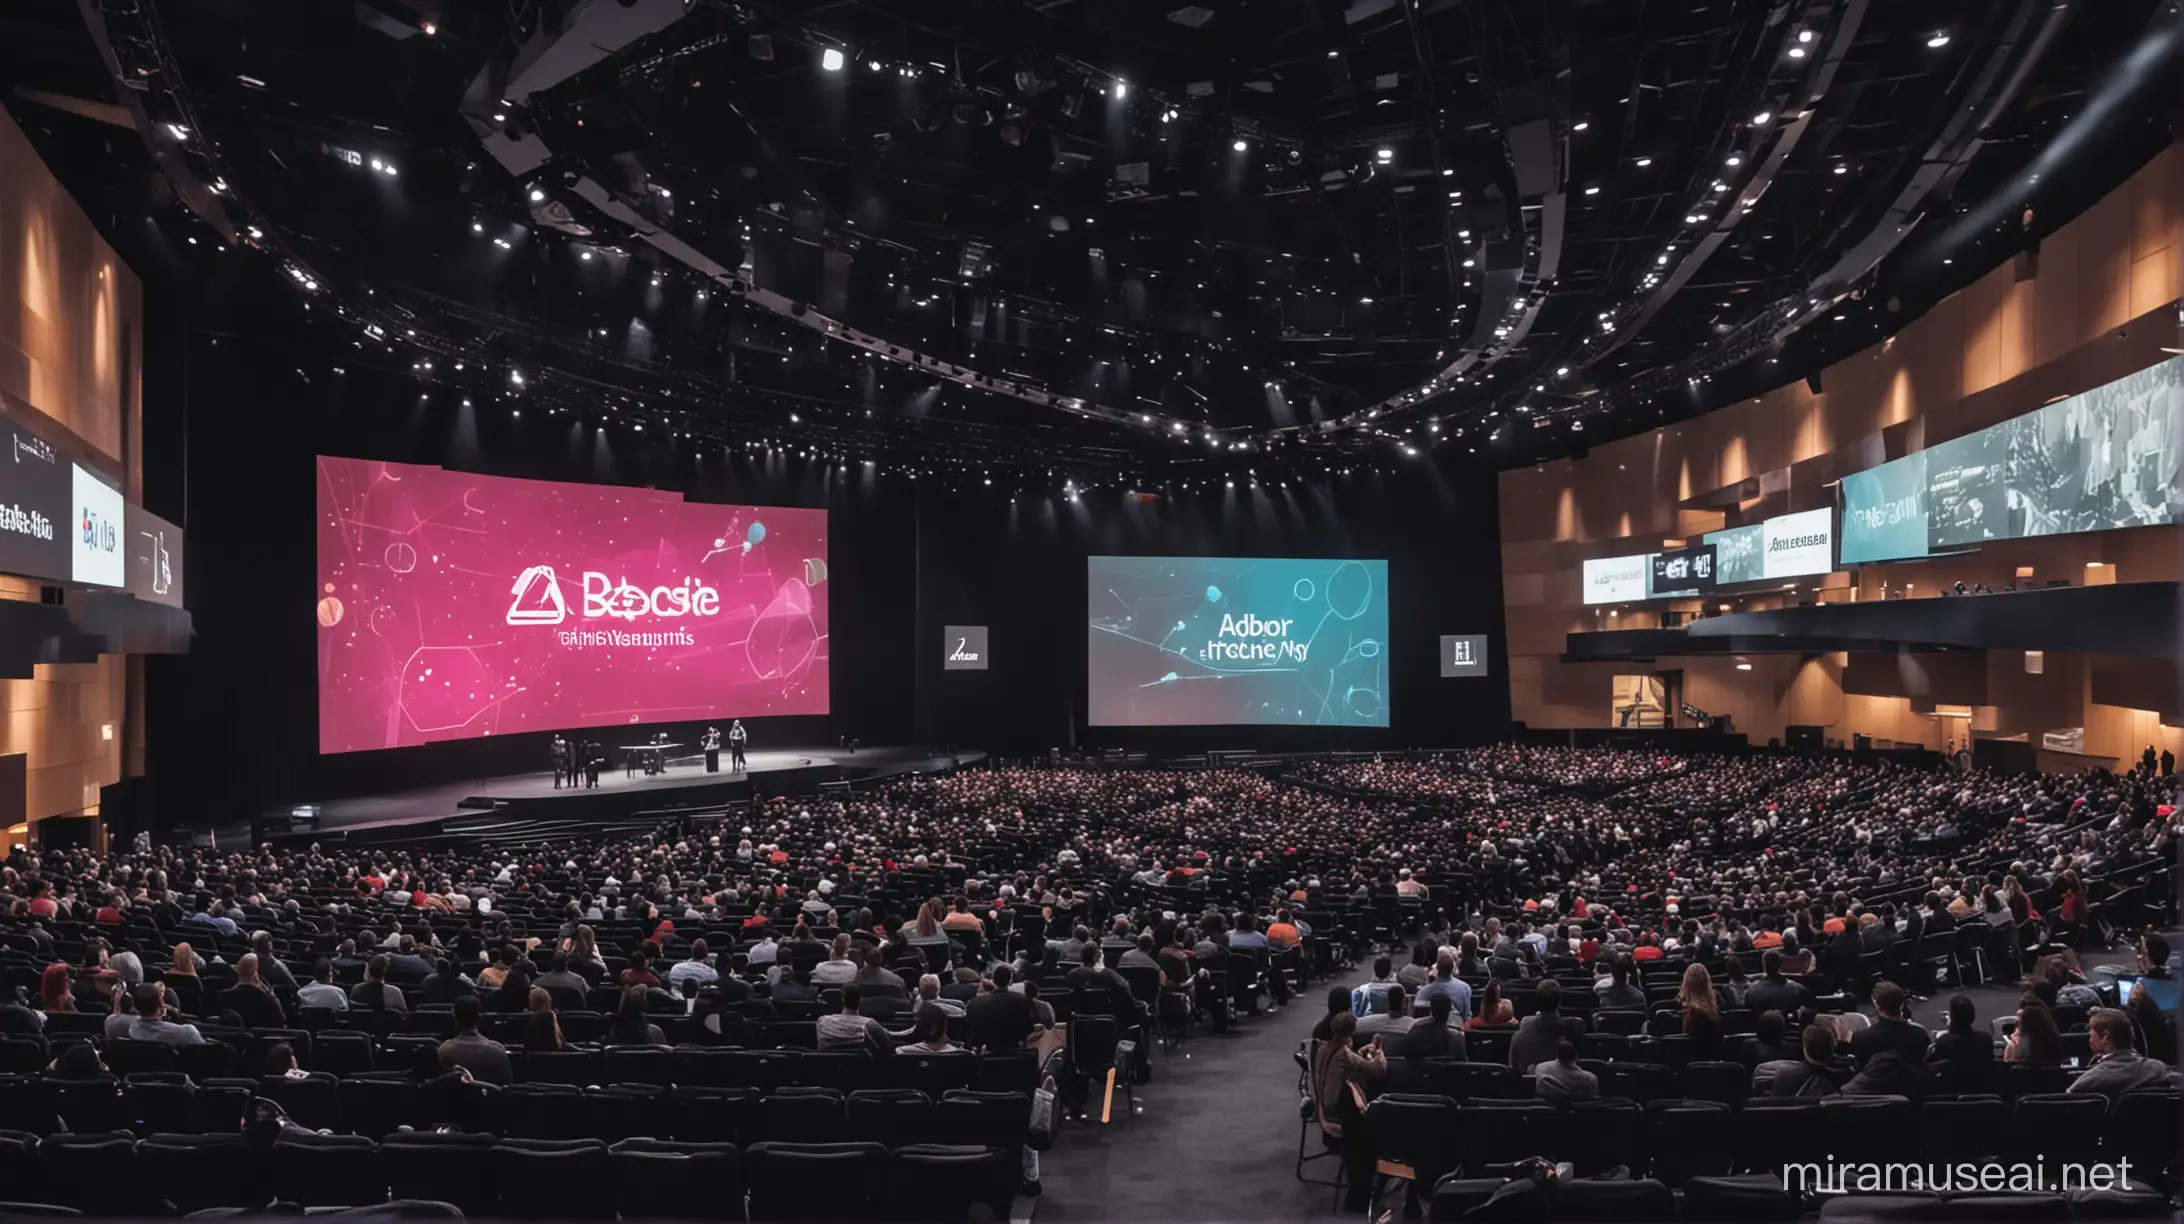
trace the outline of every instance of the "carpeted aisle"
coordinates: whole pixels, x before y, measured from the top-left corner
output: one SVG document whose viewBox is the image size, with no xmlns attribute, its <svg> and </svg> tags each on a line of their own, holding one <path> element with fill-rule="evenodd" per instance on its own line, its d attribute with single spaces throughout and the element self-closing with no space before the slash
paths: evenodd
<svg viewBox="0 0 2184 1224">
<path fill-rule="evenodd" d="M 1263 1221 L 1329 1217 L 1331 1191 L 1299 1184 L 1293 1176 L 1298 1131 L 1297 1069 L 1291 1055 L 1324 1012 L 1326 984 L 1316 985 L 1280 1011 L 1260 1014 L 1223 1037 L 1200 1032 L 1172 1054 L 1153 1051 L 1153 1082 L 1138 1089 L 1139 1114 L 1125 1119 L 1118 1089 L 1115 1121 L 1108 1125 L 1067 1123 L 1053 1151 L 1043 1155 L 1043 1192 L 1033 1217 L 1042 1224 L 1082 1221 Z M 1333 1162 L 1319 1161 L 1312 1176 L 1332 1178 Z"/>
</svg>

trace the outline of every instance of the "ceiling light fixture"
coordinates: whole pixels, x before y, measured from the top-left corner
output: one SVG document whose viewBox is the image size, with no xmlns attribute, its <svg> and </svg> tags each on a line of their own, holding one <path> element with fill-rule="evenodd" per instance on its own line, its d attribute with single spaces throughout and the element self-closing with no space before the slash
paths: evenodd
<svg viewBox="0 0 2184 1224">
<path fill-rule="evenodd" d="M 1797 32 L 1796 38 L 1799 43 L 1808 44 L 1814 40 L 1815 36 L 1812 30 L 1806 29 L 1802 29 Z"/>
<path fill-rule="evenodd" d="M 1804 47 L 1800 46 L 1793 46 L 1788 49 L 1787 55 L 1793 59 L 1801 59 L 1805 57 L 1807 53 Z"/>
<path fill-rule="evenodd" d="M 835 48 L 827 48 L 822 51 L 821 66 L 823 70 L 831 72 L 840 71 L 844 65 L 844 57 L 841 51 Z"/>
<path fill-rule="evenodd" d="M 1248 147 L 1248 142 L 1242 138 L 1238 138 L 1233 142 L 1232 147 L 1235 152 L 1241 153 L 1247 151 Z"/>
<path fill-rule="evenodd" d="M 1584 194 L 1588 196 L 1597 195 L 1601 189 L 1596 185 L 1588 186 L 1584 189 Z"/>
<path fill-rule="evenodd" d="M 1772 112 L 1766 111 L 1762 111 L 1753 116 L 1753 121 L 1754 125 L 1764 125 L 1770 122 L 1773 117 Z"/>
<path fill-rule="evenodd" d="M 1572 130 L 1576 132 L 1583 132 L 1589 129 L 1589 121 L 1581 121 L 1574 124 Z"/>
<path fill-rule="evenodd" d="M 1947 32 L 1943 31 L 1934 34 L 1927 42 L 1927 46 L 1932 49 L 1938 49 L 1947 45 L 1950 40 L 1950 36 Z"/>
</svg>

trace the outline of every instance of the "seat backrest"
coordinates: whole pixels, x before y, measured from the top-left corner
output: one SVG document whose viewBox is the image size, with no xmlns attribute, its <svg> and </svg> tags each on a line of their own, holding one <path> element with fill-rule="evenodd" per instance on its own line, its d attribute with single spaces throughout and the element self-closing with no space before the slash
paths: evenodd
<svg viewBox="0 0 2184 1224">
<path fill-rule="evenodd" d="M 874 1143 L 805 1143 L 767 1141 L 752 1145 L 744 1154 L 744 1178 L 749 1197 L 750 1218 L 755 1221 L 799 1219 L 849 1219 L 866 1217 L 882 1192 L 887 1156 L 886 1148 Z"/>
<path fill-rule="evenodd" d="M 112 1214 L 131 1210 L 142 1211 L 152 1200 L 138 1172 L 135 1141 L 124 1132 L 55 1134 L 46 1137 L 38 1146 L 38 1155 L 45 1192 L 57 1203 L 97 1213 Z"/>
<path fill-rule="evenodd" d="M 892 1151 L 886 1165 L 884 1194 L 891 1210 L 910 1220 L 951 1221 L 962 1219 L 976 1203 L 988 1204 L 997 1219 L 1005 1217 L 1022 1175 L 1017 1155 L 1006 1148 L 915 1144 Z"/>
<path fill-rule="evenodd" d="M 308 1207 L 350 1207 L 378 1203 L 386 1198 L 385 1180 L 380 1168 L 377 1144 L 365 1137 L 342 1135 L 322 1135 L 311 1131 L 287 1130 L 274 1141 L 267 1162 L 274 1197 Z"/>
<path fill-rule="evenodd" d="M 271 1201 L 271 1191 L 254 1176 L 256 1162 L 247 1139 L 241 1134 L 211 1135 L 161 1132 L 148 1135 L 137 1143 L 136 1166 L 141 1181 L 151 1192 L 184 1212 L 216 1207 L 257 1208 Z"/>
<path fill-rule="evenodd" d="M 418 1131 L 388 1135 L 380 1144 L 381 1164 L 392 1198 L 451 1202 L 473 1217 L 493 1214 L 498 1205 L 497 1178 L 480 1174 L 491 1169 L 490 1155 L 497 1140 L 493 1135 L 448 1132 Z"/>
<path fill-rule="evenodd" d="M 543 1216 L 586 1219 L 612 1218 L 615 1213 L 617 1187 L 613 1184 L 607 1146 L 595 1139 L 546 1140 L 508 1138 L 495 1144 L 491 1154 L 502 1210 L 509 1217 Z"/>
<path fill-rule="evenodd" d="M 739 1204 L 742 1198 L 741 1154 L 733 1143 L 673 1142 L 647 1138 L 630 1138 L 612 1145 L 608 1155 L 621 1219 L 688 1219 L 702 1214 L 701 1205 L 712 1203 Z"/>
</svg>

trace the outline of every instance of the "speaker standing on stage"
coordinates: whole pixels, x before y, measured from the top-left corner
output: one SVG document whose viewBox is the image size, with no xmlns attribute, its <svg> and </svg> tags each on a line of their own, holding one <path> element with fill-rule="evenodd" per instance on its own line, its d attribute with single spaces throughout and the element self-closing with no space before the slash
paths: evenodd
<svg viewBox="0 0 2184 1224">
<path fill-rule="evenodd" d="M 571 760 L 570 746 L 558 732 L 551 741 L 551 757 L 554 773 L 554 788 L 560 790 L 566 778 L 573 786 L 574 780 L 574 773 L 570 766 Z"/>
<path fill-rule="evenodd" d="M 594 741 L 583 746 L 584 770 L 587 787 L 596 788 L 599 783 L 600 770 L 603 753 L 602 746 Z"/>
<path fill-rule="evenodd" d="M 739 720 L 733 720 L 728 735 L 728 740 L 731 752 L 731 771 L 742 771 L 746 770 L 745 751 L 748 735 Z"/>
<path fill-rule="evenodd" d="M 705 768 L 707 773 L 717 773 L 719 769 L 719 760 L 721 741 L 721 734 L 716 726 L 709 725 L 704 733 L 701 741 L 705 758 Z"/>
</svg>

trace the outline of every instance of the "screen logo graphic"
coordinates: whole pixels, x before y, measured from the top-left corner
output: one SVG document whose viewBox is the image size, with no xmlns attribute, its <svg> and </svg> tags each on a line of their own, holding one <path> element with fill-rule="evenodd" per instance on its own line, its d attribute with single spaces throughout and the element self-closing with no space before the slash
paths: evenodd
<svg viewBox="0 0 2184 1224">
<path fill-rule="evenodd" d="M 987 670 L 989 656 L 986 626 L 966 626 L 950 625 L 943 628 L 943 670 Z"/>
<path fill-rule="evenodd" d="M 153 571 L 152 585 L 154 593 L 162 596 L 170 594 L 172 586 L 171 559 L 165 543 L 164 531 L 149 534 L 152 547 Z"/>
<path fill-rule="evenodd" d="M 513 600 L 504 619 L 511 626 L 533 625 L 559 625 L 566 619 L 567 609 L 559 588 L 558 579 L 552 566 L 532 566 L 525 569 L 518 578 L 512 590 Z"/>
<path fill-rule="evenodd" d="M 719 591 L 687 576 L 677 586 L 662 585 L 647 589 L 623 580 L 612 580 L 604 573 L 588 571 L 582 575 L 583 616 L 588 619 L 604 617 L 633 621 L 647 617 L 670 618 L 689 616 L 715 617 L 720 611 Z"/>
<path fill-rule="evenodd" d="M 75 581 L 116 588 L 126 586 L 126 565 L 122 550 L 125 504 L 120 492 L 80 466 L 72 467 L 75 528 L 72 537 L 71 579 Z"/>
<path fill-rule="evenodd" d="M 0 530 L 8 531 L 42 541 L 51 541 L 53 537 L 53 527 L 51 521 L 36 510 L 25 510 L 19 505 L 0 503 Z"/>
<path fill-rule="evenodd" d="M 1482 677 L 1489 674 L 1486 635 L 1441 635 L 1440 677 L 1445 678 Z"/>
</svg>

